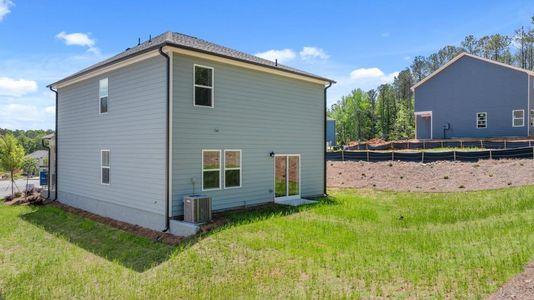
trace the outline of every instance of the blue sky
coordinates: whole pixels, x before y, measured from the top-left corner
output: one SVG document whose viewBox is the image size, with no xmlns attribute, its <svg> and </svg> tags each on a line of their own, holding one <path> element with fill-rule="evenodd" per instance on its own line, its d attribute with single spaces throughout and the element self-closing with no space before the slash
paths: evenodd
<svg viewBox="0 0 534 300">
<path fill-rule="evenodd" d="M 40 1 L 0 0 L 0 128 L 41 129 L 54 128 L 54 95 L 46 89 L 46 85 L 136 44 L 139 36 L 142 40 L 165 31 L 175 31 L 191 35 L 229 47 L 268 58 L 276 58 L 285 64 L 334 79 L 339 82 L 329 90 L 329 106 L 354 88 L 371 89 L 384 82 L 390 82 L 397 72 L 407 67 L 414 56 L 429 54 L 448 44 L 457 44 L 468 34 L 481 35 L 497 33 L 509 34 L 522 25 L 528 25 L 534 12 L 534 1 L 434 1 L 336 1 L 330 2 L 316 1 L 213 1 L 206 4 L 194 1 Z"/>
</svg>

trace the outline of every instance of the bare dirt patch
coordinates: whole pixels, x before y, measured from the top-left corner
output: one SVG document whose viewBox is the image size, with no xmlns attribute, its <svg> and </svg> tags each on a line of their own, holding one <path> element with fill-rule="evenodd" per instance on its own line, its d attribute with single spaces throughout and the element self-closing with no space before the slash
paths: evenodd
<svg viewBox="0 0 534 300">
<path fill-rule="evenodd" d="M 482 160 L 476 163 L 454 162 L 439 162 L 427 163 L 401 162 L 397 161 L 373 163 L 363 162 L 342 162 L 328 161 L 328 187 L 372 188 L 378 190 L 397 191 L 448 192 L 469 191 L 501 188 L 511 186 L 534 185 L 534 160 Z"/>
<path fill-rule="evenodd" d="M 490 300 L 505 299 L 534 299 L 534 262 L 531 262 L 526 268 L 524 272 L 515 277 L 511 280 L 489 297 Z"/>
</svg>

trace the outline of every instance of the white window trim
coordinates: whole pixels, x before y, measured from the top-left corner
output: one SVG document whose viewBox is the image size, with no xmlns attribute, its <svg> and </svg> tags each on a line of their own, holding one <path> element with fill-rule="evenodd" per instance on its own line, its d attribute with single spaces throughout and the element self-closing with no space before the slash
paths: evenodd
<svg viewBox="0 0 534 300">
<path fill-rule="evenodd" d="M 525 123 L 524 121 L 525 117 L 525 113 L 524 109 L 517 109 L 512 111 L 512 127 L 524 127 Z M 522 118 L 517 118 L 515 116 L 515 112 L 519 112 L 520 110 L 522 113 Z M 522 121 L 521 125 L 515 125 L 515 120 L 519 120 L 520 119 Z"/>
<path fill-rule="evenodd" d="M 224 189 L 237 189 L 242 187 L 242 150 L 240 149 L 225 149 L 224 152 Z M 226 186 L 226 170 L 238 170 L 240 171 L 239 186 L 235 186 L 229 187 Z M 239 152 L 239 168 L 227 168 L 226 165 L 226 152 Z"/>
<path fill-rule="evenodd" d="M 107 76 L 106 78 L 102 78 L 99 80 L 98 93 L 99 91 L 98 104 L 98 110 L 100 115 L 103 115 L 108 113 L 109 111 L 109 79 Z M 105 96 L 104 95 L 100 95 L 100 84 L 102 80 L 107 80 L 108 83 L 107 92 Z M 101 99 L 105 97 L 107 97 L 107 110 L 106 112 L 102 112 L 101 107 Z"/>
<path fill-rule="evenodd" d="M 202 165 L 201 174 L 201 183 L 202 191 L 210 191 L 221 190 L 222 184 L 222 169 L 223 163 L 221 155 L 222 155 L 222 151 L 219 149 L 202 149 L 201 160 Z M 204 189 L 204 172 L 207 171 L 215 171 L 218 169 L 213 169 L 205 170 L 204 167 L 204 153 L 207 152 L 218 152 L 219 154 L 219 167 L 218 172 L 219 170 L 219 187 L 217 188 Z"/>
<path fill-rule="evenodd" d="M 477 112 L 476 115 L 476 124 L 475 124 L 477 129 L 484 129 L 488 127 L 488 116 L 487 112 Z M 485 126 L 483 127 L 479 127 L 478 124 L 478 114 L 485 114 Z"/>
<path fill-rule="evenodd" d="M 109 177 L 109 183 L 105 183 L 103 182 L 102 169 L 105 168 L 109 169 L 110 171 L 111 161 L 111 151 L 108 149 L 101 149 L 100 153 L 101 158 L 100 176 L 101 182 L 100 180 L 101 185 L 110 185 L 110 183 L 111 181 Z M 103 162 L 102 155 L 103 157 L 103 152 L 107 152 L 106 151 L 108 152 L 109 166 L 103 166 Z"/>
<path fill-rule="evenodd" d="M 214 99 L 215 101 L 214 94 L 214 82 L 215 84 L 214 75 L 215 75 L 214 68 L 212 67 L 207 66 L 198 64 L 194 64 L 193 67 L 193 107 L 208 108 L 214 108 Z M 196 67 L 206 68 L 212 70 L 212 74 L 211 79 L 212 84 L 211 88 L 210 86 L 199 85 L 195 83 L 196 70 Z M 208 88 L 211 89 L 211 106 L 197 105 L 196 106 L 195 97 L 196 92 L 195 94 L 196 87 Z"/>
<path fill-rule="evenodd" d="M 280 156 L 284 156 L 288 157 L 292 156 L 300 158 L 299 159 L 299 170 L 298 168 L 299 176 L 299 194 L 297 195 L 287 196 L 288 192 L 288 187 L 286 187 L 286 196 L 282 197 L 276 197 L 275 191 L 276 185 L 276 164 L 274 160 L 273 167 L 273 197 L 275 201 L 277 200 L 294 199 L 298 199 L 302 197 L 302 182 L 301 171 L 302 163 L 301 154 L 275 154 L 274 158 L 275 157 Z M 286 161 L 286 174 L 287 174 L 289 166 Z"/>
</svg>

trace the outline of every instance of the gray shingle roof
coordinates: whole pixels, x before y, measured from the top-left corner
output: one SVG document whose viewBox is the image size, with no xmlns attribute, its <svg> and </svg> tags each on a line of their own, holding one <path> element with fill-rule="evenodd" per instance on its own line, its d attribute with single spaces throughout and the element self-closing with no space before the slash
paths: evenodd
<svg viewBox="0 0 534 300">
<path fill-rule="evenodd" d="M 48 151 L 46 150 L 37 150 L 27 155 L 27 157 L 38 159 L 40 159 L 48 156 Z"/>
<path fill-rule="evenodd" d="M 173 46 L 198 52 L 206 53 L 239 61 L 280 70 L 296 74 L 329 82 L 334 82 L 336 81 L 283 65 L 249 54 L 219 45 L 194 37 L 174 32 L 165 32 L 132 48 L 129 48 L 122 52 L 110 58 L 95 64 L 56 82 L 50 85 L 52 86 L 57 84 L 84 74 L 99 68 L 110 65 L 121 60 L 129 58 L 158 48 L 165 45 Z"/>
</svg>

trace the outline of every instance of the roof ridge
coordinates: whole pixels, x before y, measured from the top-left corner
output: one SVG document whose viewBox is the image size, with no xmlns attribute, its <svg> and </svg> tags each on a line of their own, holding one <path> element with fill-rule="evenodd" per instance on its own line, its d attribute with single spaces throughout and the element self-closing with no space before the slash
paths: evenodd
<svg viewBox="0 0 534 300">
<path fill-rule="evenodd" d="M 115 55 L 109 58 L 92 65 L 73 74 L 51 84 L 48 86 L 55 86 L 62 83 L 104 67 L 112 65 L 116 63 L 153 50 L 160 46 L 170 46 L 208 54 L 242 62 L 279 70 L 283 72 L 293 73 L 302 76 L 317 79 L 326 82 L 335 82 L 333 80 L 275 62 L 238 50 L 234 49 L 192 36 L 177 32 L 167 31 L 153 37 L 151 37 L 139 44 Z"/>
<path fill-rule="evenodd" d="M 530 76 L 534 76 L 534 71 L 532 71 L 515 66 L 501 62 L 486 58 L 463 51 L 452 59 L 424 78 L 415 84 L 410 88 L 413 90 L 420 86 L 451 65 L 457 61 L 461 58 L 465 56 L 475 59 L 490 63 L 514 70 L 519 72 L 523 72 Z"/>
</svg>

